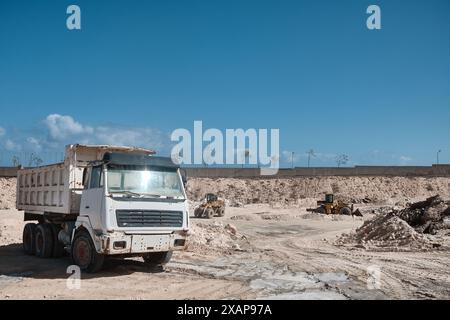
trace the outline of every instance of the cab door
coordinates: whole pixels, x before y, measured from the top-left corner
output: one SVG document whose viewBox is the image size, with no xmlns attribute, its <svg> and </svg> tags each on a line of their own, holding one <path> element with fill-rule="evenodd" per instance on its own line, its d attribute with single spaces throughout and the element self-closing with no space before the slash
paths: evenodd
<svg viewBox="0 0 450 320">
<path fill-rule="evenodd" d="M 104 203 L 105 198 L 103 173 L 102 166 L 97 166 L 93 167 L 88 167 L 85 176 L 85 183 L 84 188 L 81 199 L 80 208 L 80 215 L 84 216 L 88 216 L 92 226 L 95 229 L 102 229 L 102 222 Z"/>
</svg>

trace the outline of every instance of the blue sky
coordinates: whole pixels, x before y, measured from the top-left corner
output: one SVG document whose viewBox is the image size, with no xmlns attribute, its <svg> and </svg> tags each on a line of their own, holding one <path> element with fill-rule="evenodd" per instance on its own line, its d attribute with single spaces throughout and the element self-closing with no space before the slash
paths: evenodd
<svg viewBox="0 0 450 320">
<path fill-rule="evenodd" d="M 313 148 L 317 155 L 311 163 L 318 166 L 335 165 L 334 156 L 343 152 L 350 156 L 350 164 L 390 164 L 427 165 L 436 162 L 436 151 L 442 148 L 441 162 L 450 162 L 450 4 L 449 0 L 333 1 L 265 0 L 165 1 L 42 1 L 2 0 L 0 6 L 0 161 L 7 164 L 13 154 L 32 152 L 47 154 L 61 152 L 63 144 L 79 142 L 123 143 L 155 148 L 162 153 L 168 153 L 168 135 L 176 128 L 192 129 L 194 120 L 202 120 L 205 128 L 280 128 L 280 151 L 287 156 L 282 158 L 282 165 L 289 165 L 290 152 L 295 151 L 295 165 L 306 166 L 306 151 Z M 369 31 L 366 27 L 366 8 L 371 4 L 380 5 L 382 14 L 382 30 Z M 72 3 L 81 7 L 82 30 L 70 31 L 66 28 L 66 9 Z"/>
</svg>

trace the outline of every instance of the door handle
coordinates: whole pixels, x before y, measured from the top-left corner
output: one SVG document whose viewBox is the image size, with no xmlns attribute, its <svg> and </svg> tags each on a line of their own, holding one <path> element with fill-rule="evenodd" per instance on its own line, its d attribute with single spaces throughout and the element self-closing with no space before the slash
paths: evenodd
<svg viewBox="0 0 450 320">
<path fill-rule="evenodd" d="M 86 209 L 89 209 L 91 207 L 89 206 L 85 206 Z"/>
</svg>

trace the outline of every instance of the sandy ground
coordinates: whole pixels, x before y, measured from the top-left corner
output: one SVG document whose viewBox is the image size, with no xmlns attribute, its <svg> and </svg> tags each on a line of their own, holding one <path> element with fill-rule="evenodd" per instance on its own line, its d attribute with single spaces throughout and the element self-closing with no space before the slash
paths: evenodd
<svg viewBox="0 0 450 320">
<path fill-rule="evenodd" d="M 191 218 L 193 232 L 191 244 L 187 252 L 176 252 L 164 271 L 148 270 L 140 259 L 112 260 L 107 262 L 103 271 L 94 275 L 83 275 L 80 289 L 68 289 L 66 285 L 68 275 L 65 270 L 71 263 L 69 257 L 58 259 L 42 259 L 24 255 L 21 248 L 22 214 L 14 210 L 0 210 L 0 299 L 67 299 L 71 298 L 88 299 L 244 299 L 266 298 L 287 299 L 450 299 L 450 252 L 437 250 L 414 252 L 376 252 L 353 247 L 349 248 L 336 246 L 332 243 L 343 233 L 347 233 L 362 225 L 365 219 L 371 218 L 371 213 L 362 218 L 324 216 L 310 213 L 301 207 L 283 208 L 260 204 L 254 204 L 236 208 L 227 208 L 226 217 L 209 220 Z M 379 270 L 379 288 L 371 286 L 369 270 Z M 369 212 L 372 208 L 365 205 L 364 212 Z M 233 235 L 234 228 L 238 231 Z"/>
</svg>

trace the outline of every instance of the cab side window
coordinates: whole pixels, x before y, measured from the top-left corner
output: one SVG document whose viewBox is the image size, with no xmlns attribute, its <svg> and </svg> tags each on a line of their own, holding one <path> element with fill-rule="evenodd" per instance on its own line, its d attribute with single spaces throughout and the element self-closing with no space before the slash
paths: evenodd
<svg viewBox="0 0 450 320">
<path fill-rule="evenodd" d="M 101 187 L 103 182 L 102 175 L 102 168 L 101 166 L 97 166 L 92 168 L 89 186 L 89 188 L 93 189 L 95 188 L 99 188 Z"/>
<path fill-rule="evenodd" d="M 88 168 L 84 168 L 83 173 L 83 185 L 84 189 L 88 189 L 89 188 L 89 184 L 91 169 L 87 167 Z"/>
</svg>

